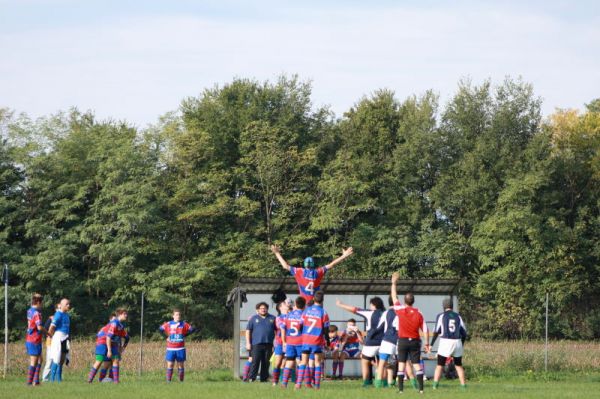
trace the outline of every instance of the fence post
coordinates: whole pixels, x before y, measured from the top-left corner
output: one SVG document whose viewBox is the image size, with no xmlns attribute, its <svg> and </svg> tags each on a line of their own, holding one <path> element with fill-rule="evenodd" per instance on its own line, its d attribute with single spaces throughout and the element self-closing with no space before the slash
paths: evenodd
<svg viewBox="0 0 600 399">
<path fill-rule="evenodd" d="M 5 262 L 2 277 L 4 284 L 5 314 L 4 331 L 5 335 L 4 346 L 4 359 L 3 374 L 3 378 L 6 379 L 8 366 L 8 282 L 9 278 L 8 273 L 8 264 Z"/>
<path fill-rule="evenodd" d="M 144 330 L 143 332 L 144 320 L 144 292 L 142 292 L 141 297 L 141 308 L 140 329 L 140 343 L 139 364 L 139 374 L 140 378 L 142 376 L 143 366 L 143 338 Z"/>
<path fill-rule="evenodd" d="M 545 354 L 544 358 L 545 372 L 549 371 L 548 370 L 548 315 L 549 295 L 547 291 L 546 295 L 545 318 Z"/>
</svg>

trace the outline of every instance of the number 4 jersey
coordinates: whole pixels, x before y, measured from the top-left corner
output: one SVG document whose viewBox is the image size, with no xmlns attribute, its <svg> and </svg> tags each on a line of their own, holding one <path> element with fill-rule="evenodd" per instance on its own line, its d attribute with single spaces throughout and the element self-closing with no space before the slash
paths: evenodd
<svg viewBox="0 0 600 399">
<path fill-rule="evenodd" d="M 329 330 L 329 317 L 321 305 L 313 305 L 306 308 L 302 315 L 303 324 L 302 337 L 302 341 L 303 345 L 313 345 L 324 346 L 326 342 L 324 336 L 324 331 Z"/>
<path fill-rule="evenodd" d="M 298 285 L 300 296 L 304 297 L 307 301 L 307 302 L 313 299 L 315 293 L 320 289 L 320 285 L 323 278 L 327 271 L 327 267 L 321 267 L 314 269 L 309 269 L 297 267 L 290 267 L 290 273 L 295 279 Z"/>
</svg>

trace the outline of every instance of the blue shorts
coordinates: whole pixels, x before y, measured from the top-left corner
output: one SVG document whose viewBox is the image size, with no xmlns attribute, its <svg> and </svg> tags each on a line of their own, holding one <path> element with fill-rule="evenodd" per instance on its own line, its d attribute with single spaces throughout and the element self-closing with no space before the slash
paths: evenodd
<svg viewBox="0 0 600 399">
<path fill-rule="evenodd" d="M 344 351 L 342 352 L 347 355 L 348 358 L 354 358 L 359 354 L 360 350 L 359 348 L 350 348 L 342 350 Z"/>
<path fill-rule="evenodd" d="M 26 349 L 29 356 L 41 356 L 42 352 L 42 345 L 41 343 L 37 344 L 26 342 Z"/>
<path fill-rule="evenodd" d="M 285 354 L 286 358 L 290 359 L 295 358 L 300 358 L 302 353 L 302 345 L 288 345 L 290 344 L 286 345 L 286 350 Z"/>
<path fill-rule="evenodd" d="M 169 362 L 185 362 L 186 360 L 186 351 L 185 349 L 181 349 L 179 350 L 167 350 L 166 353 L 165 360 Z"/>
<path fill-rule="evenodd" d="M 380 351 L 379 356 L 379 358 L 380 360 L 385 362 L 386 361 L 392 356 L 391 354 L 381 353 Z"/>
<path fill-rule="evenodd" d="M 284 355 L 283 346 L 281 345 L 275 345 L 274 350 L 274 355 L 279 356 L 280 356 Z"/>
<path fill-rule="evenodd" d="M 302 352 L 305 353 L 313 354 L 318 353 L 322 353 L 323 351 L 323 349 L 321 345 L 315 345 L 303 344 L 302 347 Z"/>
</svg>

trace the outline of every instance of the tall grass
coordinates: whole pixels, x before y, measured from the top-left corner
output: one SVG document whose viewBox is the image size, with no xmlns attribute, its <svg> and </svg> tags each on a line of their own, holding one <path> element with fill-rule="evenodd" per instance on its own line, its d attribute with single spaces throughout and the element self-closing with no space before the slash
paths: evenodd
<svg viewBox="0 0 600 399">
<path fill-rule="evenodd" d="M 471 375 L 493 375 L 509 373 L 532 373 L 544 371 L 544 341 L 490 341 L 476 340 L 466 343 L 465 349 L 464 363 Z M 564 341 L 553 341 L 549 343 L 548 356 L 548 371 L 553 372 L 574 371 L 578 372 L 595 371 L 600 371 L 600 342 Z"/>
<path fill-rule="evenodd" d="M 213 369 L 233 368 L 233 349 L 232 341 L 221 341 L 211 340 L 207 341 L 186 343 L 187 358 L 186 367 L 190 370 L 201 371 Z M 95 341 L 89 340 L 74 340 L 71 344 L 71 360 L 69 368 L 76 370 L 88 369 L 94 360 Z M 144 342 L 143 349 L 142 365 L 144 371 L 154 371 L 163 370 L 165 365 L 165 350 L 166 346 L 164 342 Z M 9 344 L 9 373 L 24 373 L 26 369 L 28 360 L 23 342 Z M 140 342 L 131 342 L 122 356 L 122 366 L 124 370 L 139 370 L 140 360 Z M 1 357 L 5 348 L 2 344 L 0 355 Z M 44 349 L 44 361 L 46 353 Z"/>
<path fill-rule="evenodd" d="M 470 376 L 539 372 L 544 370 L 544 343 L 539 341 L 492 341 L 477 340 L 466 342 L 464 363 Z M 600 371 L 600 342 L 564 341 L 552 341 L 549 346 L 548 370 L 556 372 L 569 371 Z M 186 343 L 187 351 L 187 361 L 186 365 L 189 370 L 200 371 L 215 369 L 232 368 L 234 352 L 232 341 L 210 341 Z M 72 355 L 70 367 L 76 370 L 86 370 L 94 359 L 95 342 L 90 340 L 75 340 L 72 344 Z M 144 342 L 143 371 L 158 371 L 164 369 L 165 342 L 160 342 Z M 24 373 L 27 365 L 24 343 L 9 343 L 9 372 L 14 373 Z M 135 342 L 130 344 L 123 356 L 122 366 L 126 370 L 139 370 L 139 343 Z M 0 357 L 4 349 L 1 344 Z"/>
</svg>

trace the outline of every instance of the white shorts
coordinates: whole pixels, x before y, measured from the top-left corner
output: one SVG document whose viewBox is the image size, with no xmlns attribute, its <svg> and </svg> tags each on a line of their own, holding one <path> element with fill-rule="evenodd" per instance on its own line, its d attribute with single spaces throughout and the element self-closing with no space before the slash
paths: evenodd
<svg viewBox="0 0 600 399">
<path fill-rule="evenodd" d="M 379 352 L 379 346 L 363 346 L 362 351 L 362 355 L 366 357 L 375 357 Z"/>
<path fill-rule="evenodd" d="M 393 343 L 386 341 L 382 341 L 379 351 L 379 353 L 383 354 L 394 355 L 397 353 L 397 345 Z"/>
<path fill-rule="evenodd" d="M 460 339 L 453 339 L 441 338 L 439 343 L 438 350 L 438 355 L 445 357 L 463 357 L 463 347 L 462 343 Z"/>
</svg>

